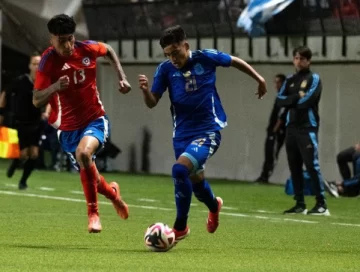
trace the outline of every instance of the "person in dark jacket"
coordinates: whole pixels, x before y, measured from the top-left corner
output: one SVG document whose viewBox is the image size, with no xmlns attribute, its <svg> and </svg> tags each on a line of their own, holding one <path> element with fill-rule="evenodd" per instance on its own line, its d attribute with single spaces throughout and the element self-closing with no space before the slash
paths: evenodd
<svg viewBox="0 0 360 272">
<path fill-rule="evenodd" d="M 16 169 L 20 164 L 21 160 L 24 162 L 23 167 L 23 174 L 19 183 L 19 189 L 27 189 L 27 180 L 35 167 L 36 162 L 39 152 L 39 145 L 42 128 L 41 115 L 41 109 L 35 108 L 32 101 L 33 93 L 33 84 L 40 61 L 41 57 L 39 53 L 34 53 L 30 58 L 29 66 L 30 74 L 24 74 L 17 78 L 11 83 L 5 89 L 0 95 L 0 124 L 18 130 L 18 135 L 20 148 L 21 158 L 12 160 L 12 161 L 7 171 L 7 177 L 12 177 Z"/>
<path fill-rule="evenodd" d="M 265 143 L 265 158 L 260 176 L 256 180 L 257 182 L 268 183 L 269 179 L 273 172 L 275 166 L 278 159 L 279 154 L 285 140 L 285 133 L 286 113 L 287 113 L 285 108 L 278 107 L 275 101 L 273 108 L 271 112 L 267 128 L 267 135 Z M 276 92 L 279 92 L 286 78 L 285 74 L 277 74 L 274 81 L 275 85 Z"/>
<path fill-rule="evenodd" d="M 322 88 L 321 80 L 319 75 L 310 71 L 310 66 L 312 54 L 311 50 L 304 45 L 293 50 L 293 63 L 296 69 L 296 73 L 287 78 L 280 91 L 277 98 L 277 105 L 288 109 L 286 120 L 286 147 L 288 162 L 293 182 L 296 204 L 290 209 L 283 212 L 286 214 L 299 214 L 297 213 L 316 215 L 330 215 L 327 205 L 324 192 L 324 184 L 322 175 L 320 170 L 318 150 L 319 108 L 319 104 Z M 312 180 L 314 192 L 316 196 L 316 204 L 313 209 L 307 212 L 304 196 L 303 163 Z"/>
</svg>

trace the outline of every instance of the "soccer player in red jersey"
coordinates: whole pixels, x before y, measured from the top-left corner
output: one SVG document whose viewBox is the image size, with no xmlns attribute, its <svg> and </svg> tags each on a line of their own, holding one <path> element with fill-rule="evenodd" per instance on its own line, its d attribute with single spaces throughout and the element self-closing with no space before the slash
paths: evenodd
<svg viewBox="0 0 360 272">
<path fill-rule="evenodd" d="M 49 123 L 58 129 L 58 138 L 63 150 L 67 153 L 75 168 L 79 170 L 84 193 L 88 209 L 88 232 L 93 233 L 100 232 L 102 228 L 99 217 L 97 196 L 98 192 L 111 200 L 119 216 L 124 219 L 128 218 L 129 212 L 127 204 L 121 199 L 119 185 L 115 182 L 107 183 L 97 170 L 94 160 L 97 151 L 101 149 L 109 135 L 109 122 L 98 94 L 96 83 L 96 58 L 105 56 L 114 66 L 119 79 L 119 91 L 124 94 L 130 91 L 131 87 L 127 80 L 118 58 L 111 46 L 100 42 L 90 41 L 77 41 L 74 36 L 76 24 L 73 18 L 61 13 L 53 17 L 47 24 L 50 35 L 51 46 L 43 52 L 36 78 L 33 95 L 33 104 L 38 108 L 49 102 L 52 108 Z"/>
</svg>

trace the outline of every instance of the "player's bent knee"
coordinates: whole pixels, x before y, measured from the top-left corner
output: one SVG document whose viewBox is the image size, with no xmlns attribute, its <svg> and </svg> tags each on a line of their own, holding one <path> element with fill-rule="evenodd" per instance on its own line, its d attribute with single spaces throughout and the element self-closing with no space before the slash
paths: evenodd
<svg viewBox="0 0 360 272">
<path fill-rule="evenodd" d="M 31 160 L 36 160 L 38 158 L 38 154 L 31 154 L 30 157 Z"/>
<path fill-rule="evenodd" d="M 185 179 L 189 176 L 189 170 L 186 166 L 182 164 L 176 163 L 175 165 L 174 163 L 172 170 L 172 174 L 173 178 L 180 179 L 184 180 Z"/>
<path fill-rule="evenodd" d="M 199 172 L 201 173 L 195 174 L 190 176 L 190 179 L 192 183 L 199 183 L 203 181 L 205 179 L 204 172 Z"/>
<path fill-rule="evenodd" d="M 27 154 L 25 155 L 20 156 L 20 159 L 24 161 L 28 160 L 29 158 L 29 156 Z"/>
<path fill-rule="evenodd" d="M 29 156 L 27 148 L 26 150 L 21 151 L 20 155 L 20 159 L 25 160 L 29 159 Z"/>
<path fill-rule="evenodd" d="M 188 169 L 192 169 L 194 167 L 193 162 L 187 157 L 182 155 L 177 159 L 176 164 L 180 164 L 186 166 Z"/>
<path fill-rule="evenodd" d="M 76 157 L 77 161 L 84 165 L 87 165 L 91 163 L 92 159 L 92 155 L 90 151 L 85 149 L 79 148 L 76 151 Z"/>
</svg>

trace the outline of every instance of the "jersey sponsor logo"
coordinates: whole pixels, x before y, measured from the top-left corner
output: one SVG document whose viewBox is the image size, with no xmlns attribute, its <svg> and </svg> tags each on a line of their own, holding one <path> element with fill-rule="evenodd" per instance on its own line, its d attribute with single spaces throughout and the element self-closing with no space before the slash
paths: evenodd
<svg viewBox="0 0 360 272">
<path fill-rule="evenodd" d="M 61 70 L 63 71 L 71 68 L 67 63 L 64 63 L 64 64 Z"/>
<path fill-rule="evenodd" d="M 89 66 L 90 65 L 90 61 L 89 57 L 86 57 L 82 59 L 82 63 L 86 66 Z"/>
<path fill-rule="evenodd" d="M 195 74 L 198 75 L 202 75 L 204 73 L 204 69 L 202 65 L 199 63 L 197 63 L 194 67 Z"/>
<path fill-rule="evenodd" d="M 90 134 L 94 132 L 92 130 L 88 130 L 83 133 L 85 134 Z"/>
</svg>

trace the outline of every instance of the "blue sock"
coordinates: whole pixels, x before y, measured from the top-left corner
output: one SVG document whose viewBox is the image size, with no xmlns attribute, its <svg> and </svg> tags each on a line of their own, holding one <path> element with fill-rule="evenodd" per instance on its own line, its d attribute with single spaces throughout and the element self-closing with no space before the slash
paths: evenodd
<svg viewBox="0 0 360 272">
<path fill-rule="evenodd" d="M 175 229 L 179 231 L 185 230 L 187 225 L 187 220 L 190 207 L 191 200 L 192 194 L 192 186 L 190 181 L 188 177 L 189 175 L 189 171 L 186 166 L 179 164 L 175 164 L 172 169 L 172 176 L 174 181 L 175 191 L 175 197 L 177 212 L 176 220 L 174 226 Z"/>
<path fill-rule="evenodd" d="M 199 201 L 204 203 L 212 213 L 213 213 L 217 212 L 218 208 L 218 203 L 215 196 L 214 195 L 209 184 L 206 180 L 200 181 L 202 182 L 192 184 L 193 191 L 196 197 Z"/>
</svg>

